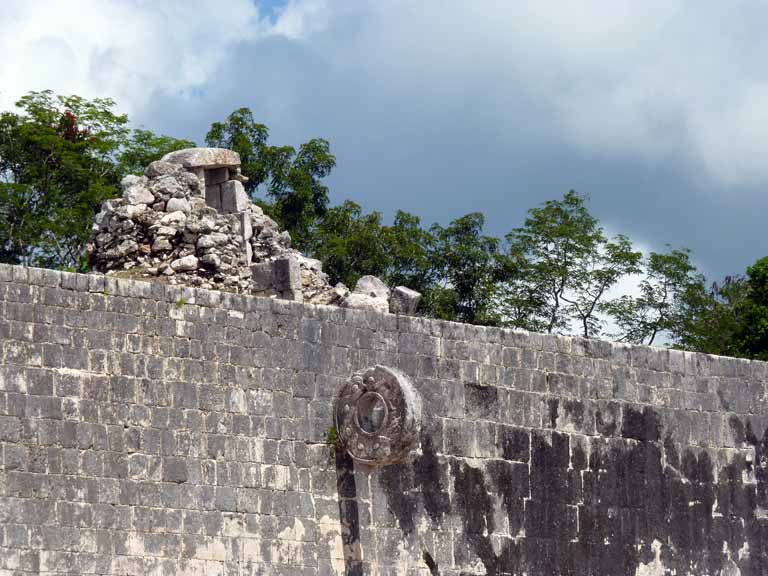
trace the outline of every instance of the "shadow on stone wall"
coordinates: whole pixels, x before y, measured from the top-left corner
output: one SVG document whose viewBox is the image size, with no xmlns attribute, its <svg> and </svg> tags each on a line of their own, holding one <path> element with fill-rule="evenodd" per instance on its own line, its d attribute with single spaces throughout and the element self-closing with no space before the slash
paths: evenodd
<svg viewBox="0 0 768 576">
<path fill-rule="evenodd" d="M 339 510 L 345 567 L 345 575 L 350 576 L 364 576 L 360 539 L 360 530 L 357 494 L 354 466 L 354 462 L 350 455 L 344 450 L 335 450 L 335 464 L 337 483 L 337 491 L 339 502 Z"/>
<path fill-rule="evenodd" d="M 467 546 L 467 558 L 454 546 L 455 565 L 468 565 L 479 558 L 488 575 L 636 575 L 641 567 L 659 574 L 768 575 L 768 430 L 760 441 L 749 426 L 735 418 L 729 423 L 740 448 L 754 448 L 754 462 L 747 457 L 748 450 L 726 452 L 692 448 L 681 451 L 669 435 L 663 438 L 658 416 L 650 407 L 640 412 L 627 410 L 619 437 L 593 437 L 584 445 L 567 434 L 513 429 L 504 441 L 504 458 L 489 460 L 479 468 L 463 459 L 436 455 L 431 435 L 422 435 L 422 453 L 411 462 L 381 468 L 379 481 L 404 538 L 418 541 L 414 528 L 422 511 L 427 515 L 432 530 L 450 530 L 447 516 L 458 517 Z M 439 567 L 432 556 L 423 558 L 432 575 L 438 573 Z M 343 509 L 346 526 L 358 518 L 348 507 Z M 348 497 L 353 488 L 346 479 L 338 492 Z"/>
</svg>

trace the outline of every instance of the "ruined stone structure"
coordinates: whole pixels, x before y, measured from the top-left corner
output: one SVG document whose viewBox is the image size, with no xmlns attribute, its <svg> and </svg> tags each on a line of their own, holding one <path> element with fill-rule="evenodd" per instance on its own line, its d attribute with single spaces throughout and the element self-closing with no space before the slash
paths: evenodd
<svg viewBox="0 0 768 576">
<path fill-rule="evenodd" d="M 119 278 L 0 266 L 0 574 L 227 575 L 434 575 L 761 576 L 768 574 L 768 364 L 670 350 L 477 327 L 367 310 L 317 305 Z"/>
<path fill-rule="evenodd" d="M 296 301 L 389 311 L 401 314 L 414 314 L 421 298 L 420 294 L 405 287 L 396 287 L 392 292 L 379 278 L 364 276 L 351 293 L 343 284 L 331 286 L 319 260 L 306 257 L 291 247 L 291 237 L 249 199 L 243 186 L 247 179 L 240 172 L 240 156 L 231 150 L 218 148 L 191 148 L 170 153 L 147 167 L 144 176 L 129 175 L 122 182 L 122 198 L 106 201 L 94 219 L 93 240 L 89 247 L 91 264 L 98 271 L 133 277 L 157 278 L 170 284 L 219 289 Z"/>
</svg>

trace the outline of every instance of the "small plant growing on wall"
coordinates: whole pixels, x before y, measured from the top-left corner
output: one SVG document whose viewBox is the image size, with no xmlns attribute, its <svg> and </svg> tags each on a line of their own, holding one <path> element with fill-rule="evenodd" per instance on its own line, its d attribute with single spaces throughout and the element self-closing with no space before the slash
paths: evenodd
<svg viewBox="0 0 768 576">
<path fill-rule="evenodd" d="M 338 431 L 335 425 L 331 425 L 325 434 L 325 443 L 329 446 L 330 454 L 330 459 L 332 463 L 335 460 L 337 451 L 342 449 L 342 447 Z"/>
</svg>

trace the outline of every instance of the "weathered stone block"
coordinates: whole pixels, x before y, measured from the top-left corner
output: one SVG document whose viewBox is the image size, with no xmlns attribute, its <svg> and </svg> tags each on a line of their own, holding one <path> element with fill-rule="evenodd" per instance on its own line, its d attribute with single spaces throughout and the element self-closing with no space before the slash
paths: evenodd
<svg viewBox="0 0 768 576">
<path fill-rule="evenodd" d="M 354 293 L 363 294 L 376 298 L 386 299 L 389 298 L 390 290 L 384 282 L 375 276 L 367 275 L 361 277 L 358 281 L 353 291 Z"/>
<path fill-rule="evenodd" d="M 253 231 L 250 212 L 245 211 L 243 212 L 239 212 L 237 215 L 240 227 L 241 234 L 244 241 L 248 242 L 247 241 L 251 239 L 253 235 Z"/>
<path fill-rule="evenodd" d="M 188 200 L 184 198 L 172 198 L 167 201 L 165 209 L 168 212 L 182 211 L 185 214 L 189 215 L 191 208 L 190 204 Z"/>
<path fill-rule="evenodd" d="M 135 206 L 141 204 L 147 205 L 154 202 L 155 198 L 151 191 L 142 184 L 135 184 L 124 189 L 123 196 L 124 199 L 128 205 Z"/>
<path fill-rule="evenodd" d="M 164 458 L 162 462 L 163 464 L 163 473 L 162 477 L 164 482 L 182 483 L 187 482 L 188 476 L 186 461 L 180 458 Z"/>
<path fill-rule="evenodd" d="M 179 272 L 191 271 L 197 269 L 199 263 L 198 258 L 193 255 L 189 255 L 178 259 L 171 262 L 170 266 L 174 271 Z"/>
<path fill-rule="evenodd" d="M 397 286 L 392 292 L 389 301 L 389 311 L 396 314 L 400 314 L 411 315 L 415 314 L 422 297 L 420 293 L 403 286 Z"/>
<path fill-rule="evenodd" d="M 165 162 L 158 160 L 149 164 L 145 170 L 145 176 L 148 178 L 156 178 L 162 176 L 177 173 L 181 168 L 180 164 Z"/>
<path fill-rule="evenodd" d="M 250 243 L 246 241 L 244 244 L 244 254 L 243 259 L 246 266 L 252 262 L 253 258 L 253 249 Z"/>
<path fill-rule="evenodd" d="M 301 272 L 299 263 L 297 259 L 288 257 L 251 266 L 252 280 L 256 291 L 269 295 L 276 295 L 289 300 L 301 300 Z"/>
<path fill-rule="evenodd" d="M 222 209 L 221 187 L 218 183 L 214 185 L 206 185 L 205 192 L 205 199 L 206 205 L 219 211 Z"/>
<path fill-rule="evenodd" d="M 386 298 L 378 298 L 369 295 L 352 292 L 347 295 L 344 300 L 342 306 L 349 308 L 353 308 L 366 310 L 370 310 L 378 312 L 385 312 L 389 311 L 389 304 Z"/>
<path fill-rule="evenodd" d="M 294 258 L 282 258 L 275 261 L 275 278 L 278 284 L 285 287 L 289 290 L 301 290 L 301 279 L 300 268 L 298 260 Z"/>
<path fill-rule="evenodd" d="M 224 213 L 236 213 L 244 211 L 247 207 L 248 197 L 241 182 L 233 180 L 221 183 L 221 211 Z"/>
</svg>

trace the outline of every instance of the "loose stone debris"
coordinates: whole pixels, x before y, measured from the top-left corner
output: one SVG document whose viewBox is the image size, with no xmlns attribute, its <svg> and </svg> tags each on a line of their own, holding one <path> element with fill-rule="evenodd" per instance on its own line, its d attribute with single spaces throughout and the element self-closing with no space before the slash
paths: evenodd
<svg viewBox="0 0 768 576">
<path fill-rule="evenodd" d="M 105 202 L 93 221 L 94 238 L 89 247 L 91 266 L 95 271 L 161 278 L 169 283 L 273 297 L 291 300 L 414 315 L 421 298 L 419 293 L 404 287 L 396 287 L 392 292 L 384 282 L 373 276 L 363 276 L 352 291 L 342 284 L 331 286 L 320 261 L 303 255 L 291 246 L 291 237 L 287 231 L 280 231 L 277 224 L 250 200 L 243 185 L 248 179 L 241 173 L 239 155 L 231 150 L 218 148 L 191 148 L 170 153 L 149 165 L 142 176 L 130 175 L 121 180 L 122 197 Z"/>
</svg>

